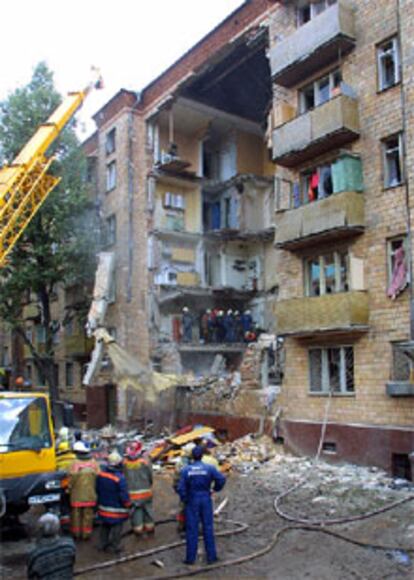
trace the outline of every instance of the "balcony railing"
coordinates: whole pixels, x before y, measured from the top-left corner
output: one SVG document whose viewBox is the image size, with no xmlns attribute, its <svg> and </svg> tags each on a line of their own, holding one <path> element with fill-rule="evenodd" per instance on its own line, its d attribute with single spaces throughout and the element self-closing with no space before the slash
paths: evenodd
<svg viewBox="0 0 414 580">
<path fill-rule="evenodd" d="M 360 133 L 358 106 L 358 100 L 343 94 L 335 97 L 312 110 L 295 118 L 274 130 L 272 138 L 273 144 L 273 159 L 276 163 L 288 167 L 292 167 L 312 158 L 351 142 L 358 138 Z"/>
<path fill-rule="evenodd" d="M 270 59 L 272 78 L 277 84 L 287 87 L 291 87 L 323 68 L 335 62 L 352 50 L 355 44 L 355 18 L 352 8 L 339 1 L 318 16 L 299 28 L 287 38 L 275 44 L 270 53 Z"/>
<path fill-rule="evenodd" d="M 361 193 L 350 191 L 333 194 L 329 197 L 300 207 L 276 214 L 276 228 L 275 243 L 277 247 L 285 249 L 299 249 L 310 242 L 327 241 L 333 237 L 336 239 L 348 237 L 362 232 L 365 224 L 364 213 L 364 199 Z"/>
<path fill-rule="evenodd" d="M 277 329 L 278 334 L 283 335 L 306 336 L 312 334 L 318 334 L 340 332 L 362 332 L 368 330 L 369 314 L 368 293 L 360 291 L 354 291 L 313 297 L 307 297 L 284 300 L 277 303 L 276 307 Z"/>
</svg>

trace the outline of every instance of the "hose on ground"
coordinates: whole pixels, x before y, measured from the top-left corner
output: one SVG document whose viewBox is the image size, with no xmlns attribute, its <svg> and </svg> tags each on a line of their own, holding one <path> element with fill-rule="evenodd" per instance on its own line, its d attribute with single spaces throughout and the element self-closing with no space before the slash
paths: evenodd
<svg viewBox="0 0 414 580">
<path fill-rule="evenodd" d="M 169 550 L 185 545 L 185 541 L 180 540 L 175 542 L 147 550 L 138 552 L 100 563 L 75 570 L 74 575 L 75 576 L 81 575 L 86 573 L 111 567 L 117 564 L 121 564 Z M 249 528 L 248 524 L 231 520 L 221 520 L 221 522 L 235 526 L 235 529 L 218 531 L 215 535 L 218 537 L 222 537 L 239 534 L 244 532 Z M 210 565 L 208 569 L 213 568 Z"/>
</svg>

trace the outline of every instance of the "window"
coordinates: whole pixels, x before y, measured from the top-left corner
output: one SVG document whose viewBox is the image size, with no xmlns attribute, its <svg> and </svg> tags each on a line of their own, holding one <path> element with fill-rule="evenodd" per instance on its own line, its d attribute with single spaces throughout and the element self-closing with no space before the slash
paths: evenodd
<svg viewBox="0 0 414 580">
<path fill-rule="evenodd" d="M 96 160 L 97 162 L 96 157 L 88 157 L 86 161 L 86 179 L 87 183 L 95 183 L 96 177 L 97 165 Z"/>
<path fill-rule="evenodd" d="M 378 77 L 379 90 L 381 91 L 393 86 L 399 82 L 401 78 L 400 67 L 400 61 L 399 46 L 397 36 L 377 46 L 377 53 Z"/>
<path fill-rule="evenodd" d="M 299 111 L 303 114 L 317 106 L 321 105 L 328 101 L 339 93 L 342 81 L 342 75 L 340 69 L 336 69 L 336 70 L 327 75 L 307 85 L 299 91 Z"/>
<path fill-rule="evenodd" d="M 350 393 L 354 393 L 354 355 L 353 348 L 349 346 L 329 348 L 315 348 L 309 349 L 309 366 L 310 388 L 311 393 Z"/>
<path fill-rule="evenodd" d="M 36 342 L 39 343 L 45 343 L 46 341 L 46 331 L 45 327 L 41 325 L 37 325 L 36 328 Z"/>
<path fill-rule="evenodd" d="M 412 372 L 412 363 L 410 359 L 404 352 L 401 347 L 398 343 L 392 343 L 392 359 L 391 380 L 398 382 L 409 382 L 411 378 Z"/>
<path fill-rule="evenodd" d="M 384 179 L 384 187 L 394 187 L 400 185 L 403 181 L 403 154 L 402 133 L 391 137 L 384 140 L 383 145 Z"/>
<path fill-rule="evenodd" d="M 116 216 L 114 215 L 110 215 L 105 221 L 105 239 L 105 245 L 108 246 L 114 245 L 116 242 Z"/>
<path fill-rule="evenodd" d="M 336 251 L 331 253 L 320 256 L 308 258 L 305 262 L 305 295 L 310 297 L 349 291 L 349 257 L 347 252 L 340 252 Z"/>
<path fill-rule="evenodd" d="M 106 136 L 105 146 L 105 150 L 107 155 L 114 153 L 116 149 L 116 129 L 114 128 L 108 132 Z"/>
<path fill-rule="evenodd" d="M 116 187 L 117 177 L 116 166 L 116 162 L 114 161 L 110 163 L 109 163 L 106 168 L 106 191 L 110 191 Z"/>
<path fill-rule="evenodd" d="M 387 241 L 387 267 L 388 281 L 387 296 L 392 299 L 396 299 L 399 294 L 403 292 L 409 283 L 410 279 L 406 249 L 407 241 L 405 236 L 401 236 Z"/>
<path fill-rule="evenodd" d="M 337 0 L 303 0 L 299 2 L 297 16 L 297 20 L 298 26 L 302 26 L 320 14 L 330 6 L 336 4 Z"/>
<path fill-rule="evenodd" d="M 9 347 L 7 346 L 3 346 L 2 355 L 2 366 L 4 367 L 8 367 L 10 364 Z"/>
<path fill-rule="evenodd" d="M 185 208 L 185 199 L 183 195 L 169 192 L 166 192 L 164 198 L 164 207 L 179 210 L 184 210 Z"/>
<path fill-rule="evenodd" d="M 74 385 L 74 366 L 72 362 L 66 362 L 65 369 L 65 378 L 66 386 L 69 387 L 73 387 Z"/>
<path fill-rule="evenodd" d="M 74 319 L 72 318 L 68 320 L 67 319 L 65 326 L 65 335 L 68 337 L 73 336 L 74 332 Z"/>
</svg>

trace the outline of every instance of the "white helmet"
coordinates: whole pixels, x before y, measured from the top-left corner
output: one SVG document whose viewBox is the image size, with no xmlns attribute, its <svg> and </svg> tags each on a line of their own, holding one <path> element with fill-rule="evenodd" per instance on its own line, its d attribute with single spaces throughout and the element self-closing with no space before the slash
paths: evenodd
<svg viewBox="0 0 414 580">
<path fill-rule="evenodd" d="M 78 441 L 74 444 L 73 449 L 73 450 L 75 453 L 86 454 L 90 452 L 90 451 L 89 447 L 82 441 Z"/>
</svg>

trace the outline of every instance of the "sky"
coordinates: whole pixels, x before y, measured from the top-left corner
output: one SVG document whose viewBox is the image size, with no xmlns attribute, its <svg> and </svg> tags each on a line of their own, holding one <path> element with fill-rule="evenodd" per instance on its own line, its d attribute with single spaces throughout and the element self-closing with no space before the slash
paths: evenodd
<svg viewBox="0 0 414 580">
<path fill-rule="evenodd" d="M 90 69 L 91 65 L 99 67 L 103 76 L 105 89 L 90 95 L 78 117 L 81 136 L 86 138 L 93 129 L 91 116 L 121 88 L 139 91 L 155 78 L 235 9 L 243 4 L 243 0 L 74 0 L 65 3 L 54 0 L 21 0 L 2 2 L 0 48 L 3 55 L 0 72 L 0 101 L 4 99 L 19 86 L 24 86 L 30 81 L 33 69 L 43 59 L 54 73 L 56 87 L 62 94 L 84 88 L 90 80 Z"/>
</svg>

